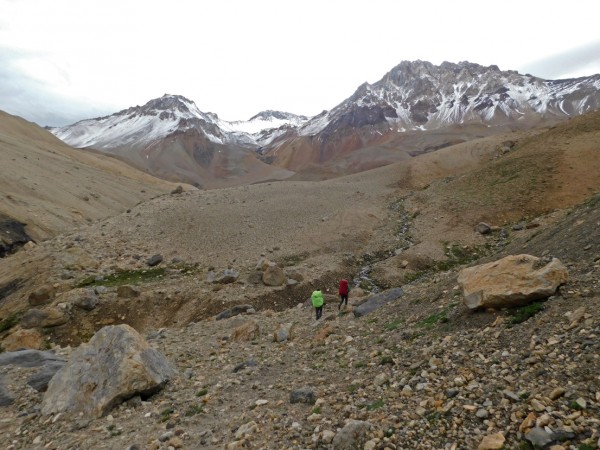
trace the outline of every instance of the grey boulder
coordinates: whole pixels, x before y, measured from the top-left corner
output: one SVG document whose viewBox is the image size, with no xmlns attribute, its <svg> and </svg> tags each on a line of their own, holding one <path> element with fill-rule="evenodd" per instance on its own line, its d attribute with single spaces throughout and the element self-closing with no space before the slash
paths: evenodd
<svg viewBox="0 0 600 450">
<path fill-rule="evenodd" d="M 85 419 L 92 419 L 106 415 L 113 407 L 130 398 L 138 395 L 148 396 L 160 390 L 177 373 L 175 367 L 158 351 L 150 347 L 141 335 L 128 325 L 106 326 L 96 333 L 88 343 L 81 346 L 73 353 L 69 361 L 51 380 L 41 406 L 43 415 L 62 412 L 81 416 Z"/>
</svg>

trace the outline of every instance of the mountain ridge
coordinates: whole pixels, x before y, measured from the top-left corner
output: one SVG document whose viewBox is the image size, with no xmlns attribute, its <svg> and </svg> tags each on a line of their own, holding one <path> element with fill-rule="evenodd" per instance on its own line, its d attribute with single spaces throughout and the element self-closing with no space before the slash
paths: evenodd
<svg viewBox="0 0 600 450">
<path fill-rule="evenodd" d="M 269 165 L 292 172 L 309 173 L 319 167 L 332 174 L 350 173 L 372 167 L 372 160 L 364 150 L 361 155 L 356 151 L 370 149 L 378 155 L 383 148 L 386 155 L 377 164 L 388 164 L 429 148 L 443 147 L 457 140 L 452 136 L 438 136 L 444 129 L 453 134 L 452 127 L 462 127 L 462 139 L 468 139 L 496 132 L 553 124 L 561 120 L 600 108 L 600 75 L 562 80 L 547 80 L 510 70 L 502 71 L 496 65 L 484 66 L 466 61 L 455 63 L 445 61 L 440 65 L 418 60 L 401 62 L 373 84 L 362 83 L 352 95 L 332 109 L 310 118 L 273 110 L 262 111 L 245 121 L 224 122 L 215 113 L 204 113 L 192 101 L 177 95 L 167 95 L 150 101 L 143 106 L 130 108 L 106 117 L 81 121 L 71 126 L 51 129 L 54 134 L 74 147 L 94 148 L 103 152 L 119 153 L 128 160 L 127 152 L 136 149 L 148 160 L 151 156 L 143 150 L 181 131 L 195 129 L 198 133 L 196 147 L 205 149 L 217 145 L 220 152 L 247 151 Z M 406 146 L 403 141 L 416 133 L 433 133 L 438 135 L 420 147 Z M 182 181 L 211 185 L 216 181 L 199 174 L 193 181 L 187 175 Z M 138 167 L 146 169 L 154 165 L 150 162 L 146 165 L 137 157 Z"/>
</svg>

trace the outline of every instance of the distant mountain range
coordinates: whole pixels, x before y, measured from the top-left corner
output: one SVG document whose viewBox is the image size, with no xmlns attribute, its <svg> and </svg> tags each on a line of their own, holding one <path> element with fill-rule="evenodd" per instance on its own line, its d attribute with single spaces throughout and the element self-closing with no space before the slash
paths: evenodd
<svg viewBox="0 0 600 450">
<path fill-rule="evenodd" d="M 279 111 L 263 111 L 247 121 L 224 122 L 216 114 L 203 112 L 191 101 L 179 95 L 167 95 L 105 117 L 85 120 L 69 126 L 50 129 L 55 135 L 73 147 L 93 149 L 113 155 L 165 179 L 187 181 L 203 187 L 214 187 L 290 177 L 295 172 L 307 174 L 318 172 L 326 175 L 354 172 L 389 163 L 419 153 L 500 131 L 550 124 L 600 108 L 600 75 L 567 80 L 546 80 L 514 71 L 502 71 L 496 66 L 486 67 L 468 62 L 454 63 L 445 62 L 438 66 L 422 61 L 403 61 L 375 84 L 362 84 L 354 94 L 331 110 L 310 118 Z"/>
</svg>

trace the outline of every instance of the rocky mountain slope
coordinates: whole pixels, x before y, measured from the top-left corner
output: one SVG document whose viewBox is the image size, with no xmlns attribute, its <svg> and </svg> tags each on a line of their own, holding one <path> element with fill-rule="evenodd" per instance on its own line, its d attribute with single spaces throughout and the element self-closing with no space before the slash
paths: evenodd
<svg viewBox="0 0 600 450">
<path fill-rule="evenodd" d="M 106 417 L 91 420 L 62 413 L 46 415 L 39 410 L 42 395 L 24 382 L 36 369 L 0 365 L 3 383 L 15 401 L 0 408 L 0 430 L 14 448 L 161 448 L 369 449 L 508 448 L 597 448 L 600 444 L 600 380 L 597 375 L 600 291 L 598 226 L 600 181 L 596 155 L 600 134 L 600 112 L 565 121 L 553 128 L 493 136 L 428 153 L 397 164 L 323 182 L 274 182 L 242 187 L 166 195 L 141 204 L 124 213 L 58 237 L 0 260 L 0 311 L 3 348 L 31 340 L 68 358 L 102 326 L 127 323 L 145 334 L 150 344 L 174 362 L 180 374 L 150 398 L 136 397 L 112 410 Z M 562 260 L 570 278 L 555 294 L 530 309 L 509 308 L 472 312 L 463 303 L 457 274 L 466 267 L 521 253 Z M 395 299 L 362 318 L 352 314 L 361 302 L 380 292 L 397 292 Z M 324 320 L 316 322 L 306 301 L 311 291 L 319 286 L 327 292 Z M 339 277 L 349 277 L 353 286 L 349 309 L 338 312 L 336 290 Z M 491 225 L 488 235 L 473 230 L 481 220 Z"/>
</svg>

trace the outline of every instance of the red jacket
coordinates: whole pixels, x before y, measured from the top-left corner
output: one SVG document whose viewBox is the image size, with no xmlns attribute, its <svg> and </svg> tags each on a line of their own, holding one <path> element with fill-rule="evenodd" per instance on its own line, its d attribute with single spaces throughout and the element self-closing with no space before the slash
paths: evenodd
<svg viewBox="0 0 600 450">
<path fill-rule="evenodd" d="M 348 281 L 344 279 L 342 279 L 341 281 L 340 279 L 339 290 L 339 295 L 347 295 L 349 291 Z"/>
</svg>

